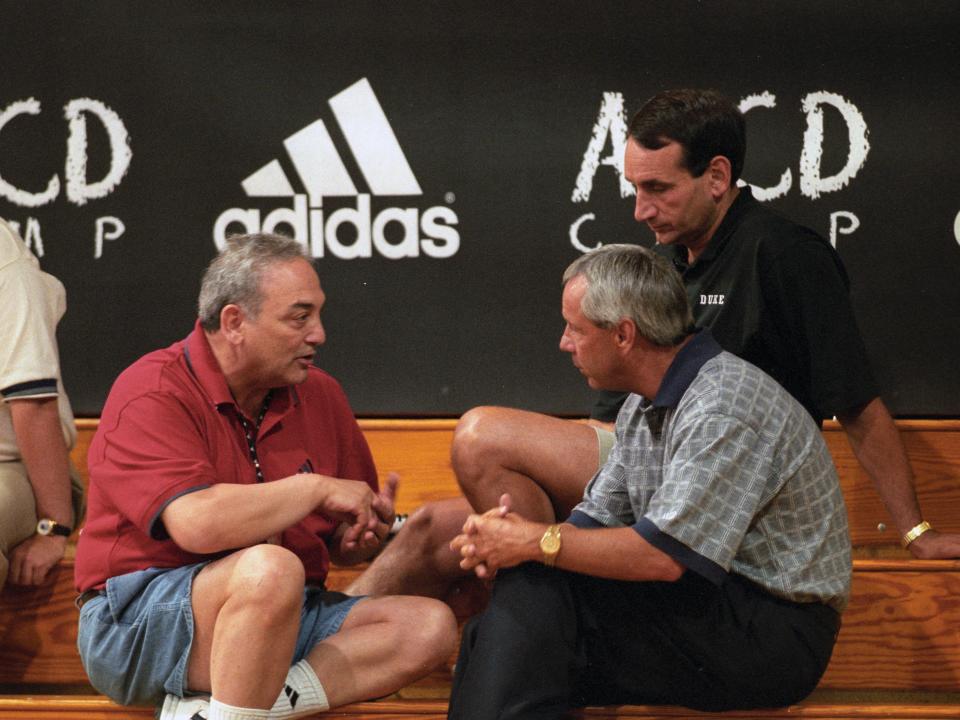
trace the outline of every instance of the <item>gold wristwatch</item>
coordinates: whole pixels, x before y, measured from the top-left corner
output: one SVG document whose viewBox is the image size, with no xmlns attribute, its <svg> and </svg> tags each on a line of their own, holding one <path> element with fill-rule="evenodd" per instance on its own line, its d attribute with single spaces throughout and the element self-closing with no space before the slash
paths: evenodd
<svg viewBox="0 0 960 720">
<path fill-rule="evenodd" d="M 561 536 L 560 525 L 555 524 L 548 527 L 539 542 L 539 547 L 543 555 L 543 563 L 552 568 L 561 549 Z"/>
</svg>

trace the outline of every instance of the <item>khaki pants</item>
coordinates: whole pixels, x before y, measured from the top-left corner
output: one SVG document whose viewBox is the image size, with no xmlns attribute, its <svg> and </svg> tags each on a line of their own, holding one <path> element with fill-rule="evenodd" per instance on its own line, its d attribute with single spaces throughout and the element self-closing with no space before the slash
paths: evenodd
<svg viewBox="0 0 960 720">
<path fill-rule="evenodd" d="M 0 462 L 0 589 L 4 587 L 9 567 L 8 555 L 12 549 L 35 533 L 38 520 L 34 495 L 23 463 L 15 461 Z M 79 474 L 71 462 L 70 469 L 72 501 L 74 510 L 75 526 L 82 520 L 84 507 L 83 486 Z"/>
</svg>

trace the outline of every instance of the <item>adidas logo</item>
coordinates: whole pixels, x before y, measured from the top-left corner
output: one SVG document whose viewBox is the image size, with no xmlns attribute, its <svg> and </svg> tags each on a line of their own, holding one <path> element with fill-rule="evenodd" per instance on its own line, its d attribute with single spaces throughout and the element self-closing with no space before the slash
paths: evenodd
<svg viewBox="0 0 960 720">
<path fill-rule="evenodd" d="M 370 197 L 423 196 L 423 192 L 369 82 L 365 77 L 328 100 L 333 116 L 369 192 L 360 192 L 323 119 L 318 119 L 283 141 L 288 157 L 305 192 L 297 192 L 280 160 L 275 158 L 243 180 L 241 184 L 248 198 L 290 198 L 292 206 L 275 208 L 262 217 L 260 208 L 230 208 L 219 215 L 214 224 L 213 237 L 218 249 L 222 249 L 227 235 L 233 232 L 286 232 L 308 247 L 313 257 L 322 258 L 329 254 L 342 259 L 370 258 L 374 252 L 390 259 L 417 257 L 449 258 L 459 250 L 458 216 L 449 206 L 417 207 L 386 207 L 373 212 Z M 323 205 L 326 198 L 355 198 L 353 205 L 340 203 L 333 211 Z"/>
</svg>

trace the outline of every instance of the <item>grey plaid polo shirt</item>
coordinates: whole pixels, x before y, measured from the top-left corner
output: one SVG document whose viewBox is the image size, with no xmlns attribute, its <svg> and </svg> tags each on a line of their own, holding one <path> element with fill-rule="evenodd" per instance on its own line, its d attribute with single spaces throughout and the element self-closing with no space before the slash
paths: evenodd
<svg viewBox="0 0 960 720">
<path fill-rule="evenodd" d="M 675 357 L 653 402 L 631 394 L 619 414 L 616 427 L 616 443 L 605 465 L 594 476 L 568 522 L 581 526 L 632 526 L 643 538 L 687 567 L 720 585 L 730 572 L 741 575 L 776 596 L 797 602 L 822 602 L 841 612 L 850 596 L 851 554 L 845 506 L 832 460 L 819 429 L 805 410 L 779 384 L 750 363 L 725 352 L 705 329 L 696 335 Z"/>
</svg>

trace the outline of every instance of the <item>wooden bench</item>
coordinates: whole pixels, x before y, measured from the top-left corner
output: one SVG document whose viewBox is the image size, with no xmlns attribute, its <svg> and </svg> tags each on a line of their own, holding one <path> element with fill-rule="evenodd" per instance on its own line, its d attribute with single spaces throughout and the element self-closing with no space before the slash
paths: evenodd
<svg viewBox="0 0 960 720">
<path fill-rule="evenodd" d="M 730 717 L 885 718 L 960 718 L 960 561 L 915 561 L 897 545 L 896 531 L 882 528 L 888 523 L 886 513 L 853 457 L 843 433 L 833 424 L 823 430 L 842 478 L 856 552 L 852 599 L 829 667 L 815 694 L 802 704 L 782 710 L 723 714 Z M 73 605 L 72 558 L 68 557 L 47 586 L 31 590 L 9 587 L 0 594 L 0 718 L 148 718 L 151 710 L 119 707 L 96 695 L 88 684 L 75 650 L 76 611 Z M 451 420 L 369 420 L 360 422 L 381 472 L 398 471 L 402 478 L 398 509 L 408 512 L 427 501 L 459 495 L 449 464 L 449 448 L 455 422 Z M 898 423 L 918 477 L 918 492 L 927 518 L 938 528 L 960 532 L 960 421 Z M 444 667 L 387 700 L 353 705 L 322 717 L 379 718 L 445 718 L 451 668 Z M 678 708 L 628 706 L 587 710 L 588 717 L 655 718 L 695 718 L 711 716 Z M 87 447 L 96 427 L 96 420 L 79 420 L 80 439 L 73 459 L 85 472 Z M 330 576 L 330 587 L 345 587 L 360 570 L 338 569 Z"/>
</svg>

